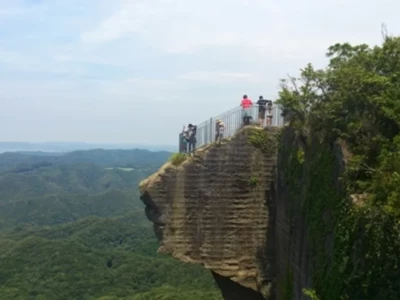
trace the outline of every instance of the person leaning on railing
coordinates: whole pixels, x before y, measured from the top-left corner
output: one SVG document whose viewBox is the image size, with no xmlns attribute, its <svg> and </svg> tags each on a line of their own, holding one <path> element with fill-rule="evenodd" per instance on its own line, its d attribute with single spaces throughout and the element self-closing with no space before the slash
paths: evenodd
<svg viewBox="0 0 400 300">
<path fill-rule="evenodd" d="M 258 109 L 258 119 L 260 126 L 260 127 L 264 127 L 266 111 L 267 109 L 267 104 L 268 100 L 266 100 L 262 97 L 264 96 L 259 96 L 259 100 L 257 101 Z"/>
<path fill-rule="evenodd" d="M 184 124 L 182 132 L 180 134 L 180 152 L 183 153 L 187 153 L 188 143 L 188 132 L 189 131 L 185 130 L 185 126 Z"/>
<path fill-rule="evenodd" d="M 271 126 L 272 124 L 273 113 L 272 112 L 273 105 L 272 100 L 267 100 L 267 126 Z"/>
<path fill-rule="evenodd" d="M 216 122 L 216 128 L 215 128 L 216 130 L 215 141 L 219 141 L 223 138 L 224 128 L 225 126 L 223 122 L 219 119 L 217 119 Z"/>
<path fill-rule="evenodd" d="M 194 152 L 196 145 L 197 140 L 196 136 L 197 132 L 197 126 L 192 124 L 189 124 L 188 127 L 188 143 L 189 147 L 188 151 L 189 153 Z"/>
<path fill-rule="evenodd" d="M 248 125 L 250 124 L 251 114 L 250 110 L 253 104 L 251 100 L 252 99 L 249 99 L 247 95 L 244 95 L 240 105 L 242 108 L 242 116 L 244 125 Z"/>
</svg>

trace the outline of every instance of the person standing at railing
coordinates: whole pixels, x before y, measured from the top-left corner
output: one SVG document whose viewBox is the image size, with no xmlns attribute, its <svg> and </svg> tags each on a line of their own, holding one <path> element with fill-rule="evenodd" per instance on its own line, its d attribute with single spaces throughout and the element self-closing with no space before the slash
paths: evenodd
<svg viewBox="0 0 400 300">
<path fill-rule="evenodd" d="M 251 114 L 250 110 L 253 105 L 252 101 L 248 97 L 247 95 L 244 95 L 242 100 L 240 106 L 242 106 L 242 113 L 243 121 L 244 125 L 249 125 L 250 123 Z"/>
<path fill-rule="evenodd" d="M 189 131 L 185 130 L 185 126 L 183 126 L 183 129 L 180 135 L 180 152 L 183 153 L 187 153 L 188 143 L 188 132 Z"/>
<path fill-rule="evenodd" d="M 197 126 L 192 124 L 189 124 L 188 127 L 188 141 L 189 147 L 188 151 L 189 153 L 194 152 L 196 145 L 197 140 L 196 136 L 197 132 Z"/>
<path fill-rule="evenodd" d="M 215 140 L 216 142 L 221 140 L 223 138 L 224 128 L 225 126 L 223 122 L 219 119 L 217 119 L 216 122 L 216 129 L 215 127 L 216 131 Z"/>
<path fill-rule="evenodd" d="M 271 126 L 272 124 L 272 120 L 273 116 L 272 111 L 273 103 L 272 105 L 272 100 L 268 100 L 267 107 L 267 126 Z"/>
<path fill-rule="evenodd" d="M 259 96 L 259 100 L 257 101 L 258 109 L 258 119 L 260 126 L 260 127 L 264 127 L 266 112 L 267 108 L 267 104 L 268 100 L 266 100 L 262 97 L 264 96 Z"/>
</svg>

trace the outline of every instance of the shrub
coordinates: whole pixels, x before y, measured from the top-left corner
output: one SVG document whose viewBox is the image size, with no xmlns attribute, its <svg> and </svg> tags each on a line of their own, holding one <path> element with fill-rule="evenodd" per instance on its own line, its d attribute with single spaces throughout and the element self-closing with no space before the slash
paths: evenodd
<svg viewBox="0 0 400 300">
<path fill-rule="evenodd" d="M 266 132 L 265 130 L 257 129 L 252 128 L 249 134 L 249 143 L 253 146 L 261 150 L 264 154 L 268 155 L 272 154 L 277 145 L 277 140 L 276 136 L 271 135 Z"/>
<path fill-rule="evenodd" d="M 258 185 L 258 178 L 254 176 L 252 176 L 249 180 L 249 185 L 254 188 Z"/>
<path fill-rule="evenodd" d="M 170 157 L 170 161 L 173 165 L 178 166 L 180 165 L 186 160 L 187 156 L 185 153 L 175 153 Z"/>
</svg>

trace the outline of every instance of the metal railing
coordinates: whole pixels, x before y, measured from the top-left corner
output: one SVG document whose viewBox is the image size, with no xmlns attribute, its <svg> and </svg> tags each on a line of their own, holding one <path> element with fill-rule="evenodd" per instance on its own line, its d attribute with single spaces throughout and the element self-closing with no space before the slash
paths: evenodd
<svg viewBox="0 0 400 300">
<path fill-rule="evenodd" d="M 243 119 L 243 108 L 239 106 L 210 119 L 197 125 L 196 143 L 195 147 L 198 148 L 213 142 L 215 141 L 216 129 L 216 120 L 220 119 L 224 124 L 223 138 L 227 138 L 233 136 L 238 130 L 244 126 Z M 268 126 L 284 126 L 284 120 L 282 116 L 282 111 L 281 107 L 277 105 L 273 105 L 271 111 L 272 114 L 271 125 Z M 248 109 L 247 112 L 250 117 L 250 124 L 259 124 L 259 105 L 254 105 Z M 179 152 L 182 148 L 182 135 L 180 132 L 179 137 Z M 266 126 L 267 116 L 264 116 L 264 122 L 263 126 Z M 269 113 L 267 108 L 266 115 Z"/>
</svg>

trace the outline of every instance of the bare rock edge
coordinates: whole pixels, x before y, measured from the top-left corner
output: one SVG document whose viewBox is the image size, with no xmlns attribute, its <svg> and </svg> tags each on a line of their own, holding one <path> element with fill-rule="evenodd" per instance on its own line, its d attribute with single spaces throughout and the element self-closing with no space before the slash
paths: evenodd
<svg viewBox="0 0 400 300">
<path fill-rule="evenodd" d="M 146 206 L 145 212 L 149 220 L 154 223 L 154 231 L 160 242 L 160 251 L 184 262 L 199 264 L 211 271 L 225 299 L 233 300 L 240 299 L 275 299 L 276 258 L 275 251 L 276 247 L 274 238 L 276 209 L 275 203 L 277 151 L 276 142 L 277 128 L 261 129 L 253 127 L 248 127 L 240 130 L 236 135 L 220 144 L 211 144 L 197 150 L 195 154 L 178 166 L 169 161 L 157 172 L 140 183 L 141 198 Z M 265 134 L 270 140 L 271 144 L 265 148 L 257 139 Z"/>
</svg>

